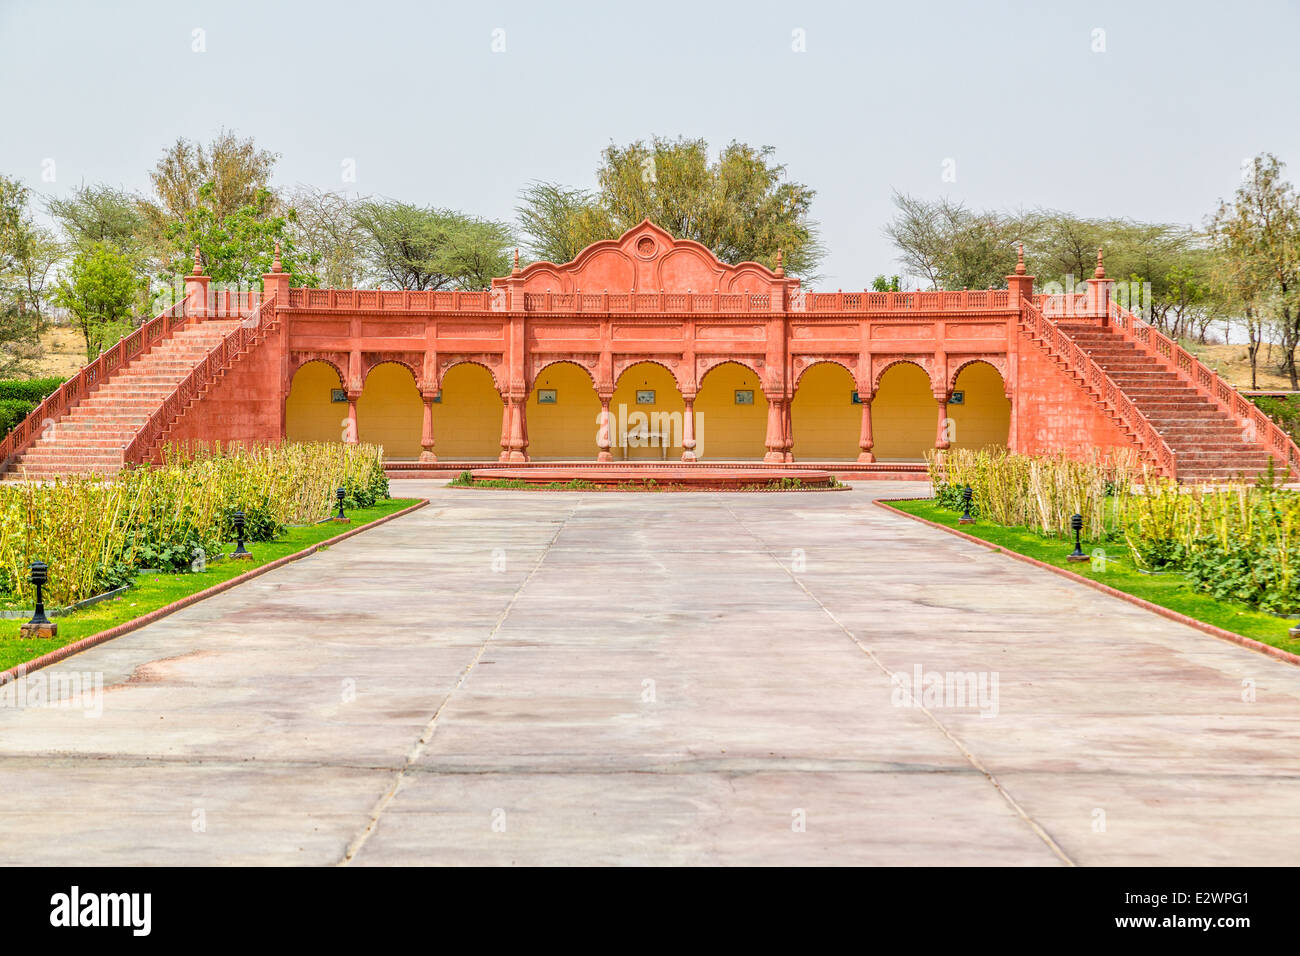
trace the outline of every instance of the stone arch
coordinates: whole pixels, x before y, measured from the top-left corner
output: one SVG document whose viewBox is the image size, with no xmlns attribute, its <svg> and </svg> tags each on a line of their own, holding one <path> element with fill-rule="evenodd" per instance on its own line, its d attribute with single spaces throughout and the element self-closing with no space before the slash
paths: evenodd
<svg viewBox="0 0 1300 956">
<path fill-rule="evenodd" d="M 946 414 L 951 423 L 950 439 L 952 448 L 981 449 L 1006 447 L 1009 439 L 1011 407 L 1002 373 L 993 362 L 978 357 L 962 362 L 952 380 Z M 953 400 L 957 391 L 961 391 L 962 403 L 957 405 Z"/>
<path fill-rule="evenodd" d="M 665 370 L 672 379 L 679 393 L 683 387 L 680 378 L 676 372 L 669 364 L 667 360 L 650 357 L 628 357 L 615 360 L 613 372 L 614 385 L 617 390 L 622 378 L 627 372 L 638 365 L 647 364 L 658 366 Z"/>
<path fill-rule="evenodd" d="M 335 362 L 323 357 L 312 357 L 296 363 L 290 374 L 290 384 L 285 400 L 285 436 L 287 441 L 314 442 L 342 442 L 349 408 L 347 401 L 334 401 L 337 392 L 345 393 L 344 374 Z"/>
<path fill-rule="evenodd" d="M 694 404 L 696 423 L 696 452 L 699 459 L 760 460 L 764 457 L 769 403 L 764 393 L 761 374 L 749 363 L 738 358 L 713 363 L 702 375 Z M 739 402 L 740 393 L 748 393 L 749 403 Z"/>
<path fill-rule="evenodd" d="M 322 363 L 333 368 L 342 384 L 346 382 L 346 373 L 348 358 L 345 353 L 299 352 L 292 352 L 289 364 L 289 376 L 291 380 L 301 368 L 313 363 Z"/>
<path fill-rule="evenodd" d="M 711 372 L 720 366 L 728 364 L 740 365 L 750 370 L 762 381 L 764 377 L 764 363 L 763 359 L 747 355 L 726 355 L 724 356 L 715 356 L 697 357 L 696 377 L 697 389 L 702 388 L 704 379 Z"/>
<path fill-rule="evenodd" d="M 860 450 L 862 406 L 853 402 L 858 386 L 854 373 L 844 362 L 832 359 L 822 359 L 810 364 L 799 373 L 791 405 L 791 428 L 794 444 L 792 451 L 797 460 L 856 460 Z"/>
<path fill-rule="evenodd" d="M 913 356 L 903 356 L 880 360 L 877 366 L 873 371 L 872 386 L 873 393 L 877 392 L 885 374 L 897 365 L 908 364 L 915 366 L 922 371 L 930 382 L 931 387 L 933 391 L 933 376 L 925 361 Z"/>
<path fill-rule="evenodd" d="M 610 403 L 610 431 L 615 458 L 639 459 L 681 458 L 684 435 L 684 419 L 685 403 L 677 377 L 666 363 L 659 360 L 646 358 L 631 361 L 616 374 L 614 391 Z M 644 404 L 637 401 L 637 393 L 645 390 L 654 390 L 654 401 Z M 644 443 L 636 436 L 646 433 L 649 437 Z"/>
<path fill-rule="evenodd" d="M 504 401 L 493 369 L 484 362 L 468 359 L 457 359 L 440 371 L 438 399 L 432 404 L 435 451 L 440 460 L 473 459 L 495 460 L 500 456 Z"/>
<path fill-rule="evenodd" d="M 928 450 L 934 447 L 937 430 L 937 404 L 929 372 L 917 361 L 901 358 L 889 361 L 876 378 L 872 406 L 872 420 L 875 445 L 874 452 L 878 460 L 920 461 Z"/>
<path fill-rule="evenodd" d="M 366 381 L 371 372 L 383 365 L 392 364 L 406 368 L 411 374 L 418 390 L 422 369 L 413 364 L 409 356 L 404 353 L 363 353 L 361 379 L 363 390 Z"/>
<path fill-rule="evenodd" d="M 857 371 L 844 360 L 836 357 L 810 359 L 801 367 L 797 367 L 793 385 L 794 394 L 797 394 L 798 387 L 805 374 L 818 366 L 827 365 L 835 365 L 847 372 L 851 379 L 856 383 Z"/>
<path fill-rule="evenodd" d="M 533 373 L 528 385 L 530 392 L 534 390 L 537 382 L 549 368 L 561 364 L 575 366 L 587 374 L 593 389 L 597 389 L 596 372 L 585 362 L 572 357 L 568 358 L 554 358 L 545 360 Z"/>
<path fill-rule="evenodd" d="M 459 366 L 466 365 L 473 365 L 483 368 L 490 376 L 494 387 L 500 397 L 504 395 L 497 370 L 487 362 L 476 358 L 456 358 L 448 360 L 437 371 L 437 389 L 441 390 L 443 381 L 450 372 Z"/>
<path fill-rule="evenodd" d="M 598 421 L 601 405 L 592 371 L 580 362 L 564 359 L 558 359 L 546 363 L 535 375 L 528 394 L 526 409 L 530 459 L 569 459 L 592 460 L 599 451 L 597 438 Z M 554 392 L 554 402 L 542 403 L 540 398 L 543 388 Z"/>
<path fill-rule="evenodd" d="M 418 386 L 418 375 L 405 361 L 389 359 L 375 363 L 365 370 L 362 390 L 357 402 L 357 441 L 383 446 L 385 459 L 417 459 L 422 450 L 420 442 L 422 427 L 423 403 Z"/>
<path fill-rule="evenodd" d="M 962 357 L 955 366 L 951 366 L 946 390 L 950 393 L 956 386 L 957 380 L 961 373 L 970 366 L 976 364 L 984 364 L 990 366 L 998 375 L 1001 380 L 1005 383 L 1007 377 L 1006 372 L 1005 361 L 1004 357 L 988 356 Z"/>
</svg>

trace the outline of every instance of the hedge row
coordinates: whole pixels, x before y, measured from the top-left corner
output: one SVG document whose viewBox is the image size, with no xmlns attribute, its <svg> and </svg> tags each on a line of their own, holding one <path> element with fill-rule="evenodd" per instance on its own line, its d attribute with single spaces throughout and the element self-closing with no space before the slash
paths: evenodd
<svg viewBox="0 0 1300 956">
<path fill-rule="evenodd" d="M 0 437 L 6 435 L 46 398 L 55 391 L 64 380 L 60 377 L 46 377 L 42 378 L 21 380 L 0 380 Z"/>
</svg>

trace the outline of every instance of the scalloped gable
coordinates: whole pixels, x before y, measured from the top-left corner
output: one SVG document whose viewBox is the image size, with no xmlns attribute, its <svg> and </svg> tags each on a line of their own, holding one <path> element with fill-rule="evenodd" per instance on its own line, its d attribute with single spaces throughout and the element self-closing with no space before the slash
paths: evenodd
<svg viewBox="0 0 1300 956">
<path fill-rule="evenodd" d="M 734 266 L 722 262 L 704 245 L 689 239 L 674 239 L 670 233 L 647 219 L 625 232 L 617 240 L 603 240 L 587 247 L 568 263 L 535 262 L 511 277 L 493 279 L 493 287 L 504 287 L 508 284 L 529 293 L 611 292 L 693 292 L 697 293 L 730 292 L 767 293 L 783 284 L 791 288 L 797 287 L 798 280 L 779 277 L 763 265 L 749 261 Z"/>
</svg>

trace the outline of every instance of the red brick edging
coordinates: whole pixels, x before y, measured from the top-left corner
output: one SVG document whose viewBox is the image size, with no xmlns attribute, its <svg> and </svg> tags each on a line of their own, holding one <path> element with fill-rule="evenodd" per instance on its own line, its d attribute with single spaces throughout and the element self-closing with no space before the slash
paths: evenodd
<svg viewBox="0 0 1300 956">
<path fill-rule="evenodd" d="M 314 544 L 298 552 L 279 558 L 133 619 L 52 651 L 32 660 L 0 672 L 0 686 L 32 671 L 51 665 L 78 653 L 147 625 L 186 607 L 237 586 L 265 573 L 312 554 L 321 549 L 415 511 L 429 504 L 429 499 L 422 499 L 412 505 Z"/>
<path fill-rule="evenodd" d="M 890 502 L 900 501 L 933 500 L 918 498 L 876 498 L 873 503 L 889 511 L 951 534 L 1036 567 L 1044 569 L 1157 614 L 1170 620 L 1190 626 L 1215 637 L 1294 665 L 1300 665 L 1300 656 L 1202 621 L 1145 600 L 1094 580 L 1047 563 L 978 537 L 893 507 Z"/>
</svg>

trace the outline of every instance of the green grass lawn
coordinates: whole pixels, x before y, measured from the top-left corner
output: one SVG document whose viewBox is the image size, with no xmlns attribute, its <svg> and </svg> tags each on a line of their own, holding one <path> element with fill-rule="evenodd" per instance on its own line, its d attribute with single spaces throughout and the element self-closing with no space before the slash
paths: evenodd
<svg viewBox="0 0 1300 956">
<path fill-rule="evenodd" d="M 58 626 L 58 635 L 51 639 L 24 639 L 18 636 L 22 620 L 0 620 L 0 670 L 4 670 L 140 616 L 209 587 L 415 504 L 420 499 L 386 499 L 369 508 L 351 510 L 348 514 L 351 525 L 330 522 L 291 528 L 276 541 L 247 543 L 254 559 L 234 561 L 225 558 L 209 562 L 205 571 L 180 574 L 150 574 L 137 577 L 135 585 L 121 596 L 53 619 Z"/>
<path fill-rule="evenodd" d="M 1104 569 L 1094 569 L 1091 562 L 1070 563 L 1065 558 L 1073 549 L 1073 541 L 1043 537 L 1025 528 L 1008 528 L 984 520 L 968 525 L 958 525 L 959 513 L 942 508 L 928 500 L 890 502 L 899 510 L 955 529 L 1098 582 L 1201 621 L 1293 653 L 1300 653 L 1300 642 L 1289 638 L 1288 629 L 1300 621 L 1278 617 L 1237 603 L 1219 600 L 1196 589 L 1179 573 L 1145 574 L 1137 571 L 1122 540 L 1099 545 L 1084 542 L 1083 550 L 1090 555 L 1097 546 L 1105 549 Z"/>
</svg>

